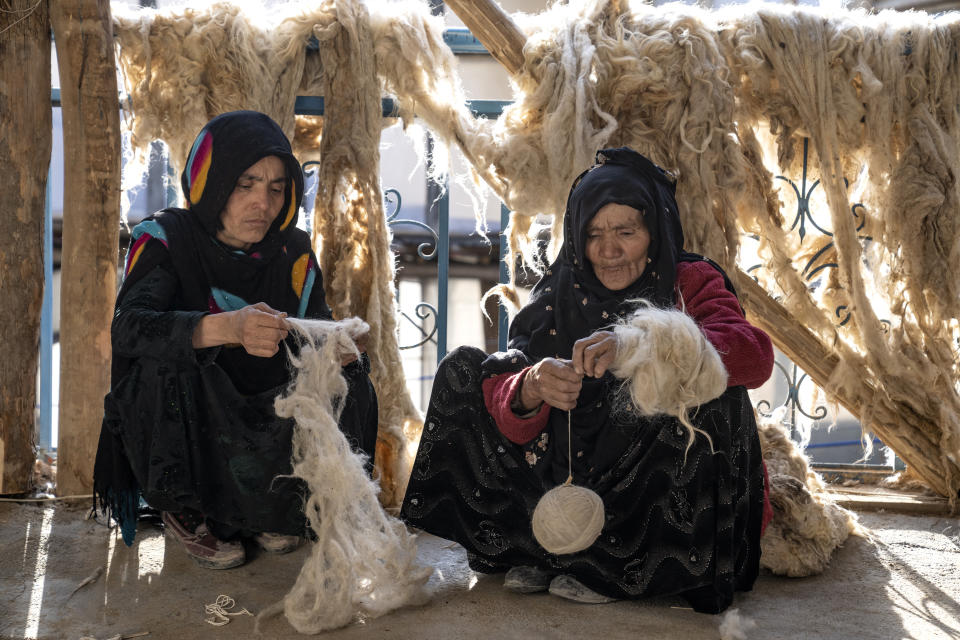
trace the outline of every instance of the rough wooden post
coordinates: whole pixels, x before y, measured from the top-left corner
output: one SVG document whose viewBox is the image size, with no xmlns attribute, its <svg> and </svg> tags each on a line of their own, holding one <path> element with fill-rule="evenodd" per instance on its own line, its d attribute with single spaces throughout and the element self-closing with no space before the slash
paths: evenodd
<svg viewBox="0 0 960 640">
<path fill-rule="evenodd" d="M 103 398 L 109 387 L 111 353 L 110 328 L 116 291 L 120 197 L 120 145 L 118 92 L 109 0 L 61 0 L 49 4 L 59 66 L 63 120 L 65 169 L 62 260 L 60 405 L 57 492 L 61 495 L 90 493 L 92 486 L 92 469 L 103 412 Z"/>
<path fill-rule="evenodd" d="M 43 292 L 43 235 L 45 194 L 51 147 L 50 56 L 50 26 L 47 3 L 25 0 L 4 3 L 0 16 L 0 165 L 0 313 L 0 348 L 2 352 L 0 374 L 0 494 L 21 493 L 32 489 L 31 472 L 35 458 L 35 409 L 40 320 Z"/>
<path fill-rule="evenodd" d="M 511 75 L 516 74 L 522 67 L 524 59 L 522 50 L 527 39 L 507 13 L 493 0 L 476 1 L 472 0 L 446 0 L 445 2 L 464 23 L 474 36 L 486 47 L 490 54 L 504 66 Z"/>
</svg>

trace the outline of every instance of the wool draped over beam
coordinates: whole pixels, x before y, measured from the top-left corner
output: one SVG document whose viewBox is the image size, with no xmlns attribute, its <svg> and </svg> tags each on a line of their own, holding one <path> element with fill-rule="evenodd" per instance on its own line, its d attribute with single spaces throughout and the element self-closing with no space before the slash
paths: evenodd
<svg viewBox="0 0 960 640">
<path fill-rule="evenodd" d="M 960 481 L 960 326 L 960 190 L 954 169 L 960 162 L 960 17 L 754 4 L 715 12 L 686 6 L 659 7 L 608 0 L 556 4 L 540 14 L 512 16 L 526 39 L 512 103 L 497 121 L 474 118 L 466 108 L 455 59 L 442 40 L 443 24 L 421 3 L 329 1 L 299 4 L 266 22 L 225 3 L 202 10 L 131 13 L 114 17 L 119 57 L 130 99 L 128 124 L 134 146 L 143 151 L 152 139 L 165 139 L 176 162 L 207 118 L 228 109 L 255 108 L 268 112 L 293 134 L 295 95 L 324 95 L 337 125 L 318 155 L 336 168 L 321 172 L 315 233 L 330 256 L 351 255 L 355 265 L 345 272 L 325 260 L 332 307 L 378 326 L 374 376 L 389 416 L 414 416 L 406 391 L 383 393 L 386 380 L 402 380 L 392 329 L 394 306 L 385 232 L 356 223 L 383 216 L 375 191 L 378 150 L 368 134 L 380 126 L 359 103 L 387 93 L 396 98 L 405 125 L 417 118 L 440 140 L 461 150 L 475 172 L 513 211 L 508 231 L 510 248 L 530 260 L 537 214 L 552 216 L 555 243 L 569 185 L 602 146 L 630 145 L 675 173 L 688 248 L 709 255 L 734 274 L 744 233 L 760 238 L 758 283 L 740 273 L 735 279 L 753 320 L 769 331 L 780 347 L 897 452 L 926 483 L 956 504 Z M 819 176 L 816 193 L 797 193 L 770 172 L 800 175 L 804 140 L 809 140 L 810 173 Z M 820 197 L 825 235 L 796 235 L 795 211 Z M 383 421 L 398 452 L 407 436 L 396 417 Z M 318 51 L 306 50 L 312 35 L 321 43 Z M 376 286 L 368 299 L 356 292 Z"/>
</svg>

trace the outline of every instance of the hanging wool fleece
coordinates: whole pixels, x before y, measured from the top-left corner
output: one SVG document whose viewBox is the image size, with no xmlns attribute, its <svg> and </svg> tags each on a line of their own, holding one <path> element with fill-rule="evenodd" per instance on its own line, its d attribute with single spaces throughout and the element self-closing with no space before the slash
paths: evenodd
<svg viewBox="0 0 960 640">
<path fill-rule="evenodd" d="M 403 122 L 423 121 L 437 140 L 461 149 L 475 172 L 513 211 L 508 232 L 511 251 L 533 255 L 537 214 L 552 216 L 555 247 L 567 188 L 600 147 L 629 145 L 677 175 L 677 197 L 689 249 L 715 259 L 737 282 L 741 233 L 759 237 L 759 269 L 752 274 L 837 362 L 826 385 L 930 485 L 956 505 L 960 484 L 960 280 L 952 277 L 960 268 L 960 113 L 960 17 L 757 4 L 710 10 L 681 5 L 657 6 L 611 0 L 556 3 L 537 15 L 513 17 L 528 37 L 512 103 L 497 121 L 474 118 L 467 109 L 453 54 L 442 40 L 443 25 L 422 2 L 325 1 L 287 6 L 269 20 L 250 21 L 228 3 L 203 11 L 114 13 L 120 61 L 130 99 L 129 124 L 134 145 L 144 150 L 157 137 L 183 155 L 195 131 L 217 111 L 244 107 L 264 109 L 286 128 L 292 125 L 295 93 L 325 94 L 329 108 L 343 107 L 326 148 L 337 169 L 324 172 L 319 190 L 327 204 L 315 218 L 326 251 L 358 261 L 340 268 L 328 297 L 339 315 L 362 315 L 384 342 L 372 351 L 377 391 L 391 403 L 384 416 L 413 416 L 406 393 L 385 393 L 383 386 L 402 380 L 391 324 L 394 311 L 388 237 L 377 225 L 369 238 L 360 221 L 378 221 L 383 211 L 372 191 L 379 153 L 370 142 L 381 92 L 395 96 Z M 381 421 L 394 452 L 417 433 L 392 418 Z M 818 239 L 793 232 L 815 225 L 830 233 Z M 320 50 L 306 54 L 306 40 L 315 34 Z M 810 174 L 806 192 L 800 193 L 800 174 Z M 376 294 L 356 295 L 370 283 L 376 283 Z M 348 248 L 369 241 L 370 252 Z M 798 186 L 773 177 L 797 178 Z"/>
<path fill-rule="evenodd" d="M 369 327 L 356 317 L 337 322 L 290 319 L 291 331 L 301 343 L 300 355 L 289 358 L 296 372 L 288 392 L 275 401 L 277 416 L 294 418 L 292 474 L 304 480 L 310 491 L 304 510 L 316 539 L 292 589 L 282 601 L 286 617 L 300 633 L 315 633 L 340 627 L 362 617 L 376 617 L 408 604 L 422 603 L 426 599 L 425 584 L 433 570 L 416 564 L 416 542 L 403 523 L 385 512 L 379 502 L 377 485 L 368 477 L 363 456 L 353 453 L 347 440 L 338 427 L 339 403 L 346 397 L 347 385 L 339 369 L 342 354 L 358 354 L 352 338 L 365 334 Z"/>
</svg>

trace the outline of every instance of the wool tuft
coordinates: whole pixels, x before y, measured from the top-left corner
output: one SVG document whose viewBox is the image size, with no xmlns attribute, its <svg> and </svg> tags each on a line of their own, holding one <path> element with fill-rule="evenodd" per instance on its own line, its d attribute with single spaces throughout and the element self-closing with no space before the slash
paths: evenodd
<svg viewBox="0 0 960 640">
<path fill-rule="evenodd" d="M 552 489 L 542 496 L 533 512 L 532 525 L 534 536 L 540 545 L 549 552 L 558 555 L 575 553 L 591 546 L 602 530 L 605 520 L 604 505 L 599 495 L 587 488 L 570 484 L 563 484 Z"/>
<path fill-rule="evenodd" d="M 687 415 L 687 411 L 719 396 L 726 390 L 728 376 L 719 354 L 691 317 L 679 310 L 657 308 L 647 304 L 642 306 L 623 322 L 615 326 L 614 331 L 618 341 L 617 356 L 610 370 L 614 376 L 624 380 L 629 389 L 632 402 L 642 415 L 666 414 L 676 417 L 688 430 L 687 450 L 692 446 L 696 433 L 700 433 L 710 441 L 709 435 L 693 426 Z"/>
<path fill-rule="evenodd" d="M 721 640 L 747 640 L 747 632 L 756 627 L 756 622 L 740 613 L 739 609 L 735 608 L 731 608 L 726 611 L 721 620 L 719 627 L 720 636 Z"/>
<path fill-rule="evenodd" d="M 854 514 L 834 503 L 826 494 L 824 486 L 818 475 L 812 471 L 806 458 L 778 421 L 766 419 L 758 423 L 761 446 L 769 477 L 769 498 L 774 514 L 761 539 L 761 566 L 778 575 L 802 577 L 821 573 L 829 564 L 833 551 L 842 545 L 850 534 L 863 535 L 863 531 Z"/>
<path fill-rule="evenodd" d="M 425 585 L 433 570 L 416 564 L 416 541 L 401 521 L 385 512 L 378 499 L 379 486 L 365 472 L 365 456 L 353 452 L 347 439 L 338 426 L 338 416 L 348 389 L 340 364 L 342 354 L 358 354 L 353 338 L 368 332 L 368 325 L 355 317 L 341 321 L 289 320 L 291 331 L 301 343 L 299 356 L 289 355 L 295 374 L 288 392 L 275 400 L 276 415 L 295 419 L 291 474 L 304 480 L 310 489 L 304 510 L 316 539 L 295 583 L 283 601 L 284 614 L 298 632 L 311 634 L 340 627 L 362 617 L 372 618 L 408 604 L 421 604 L 427 597 Z"/>
</svg>

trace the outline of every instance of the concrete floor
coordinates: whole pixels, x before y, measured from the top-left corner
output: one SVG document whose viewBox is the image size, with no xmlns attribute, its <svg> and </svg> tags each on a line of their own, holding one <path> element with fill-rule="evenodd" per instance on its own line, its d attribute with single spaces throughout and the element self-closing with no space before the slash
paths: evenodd
<svg viewBox="0 0 960 640">
<path fill-rule="evenodd" d="M 224 593 L 255 614 L 281 599 L 292 584 L 308 550 L 306 546 L 287 556 L 255 555 L 244 567 L 223 572 L 200 569 L 155 527 L 143 527 L 133 548 L 128 548 L 97 522 L 83 519 L 84 511 L 79 505 L 41 506 L 0 502 L 0 638 L 7 640 L 31 638 L 66 640 L 143 637 L 149 640 L 240 639 L 254 637 L 254 618 L 240 615 L 223 628 L 205 624 L 204 606 Z M 740 595 L 734 606 L 757 625 L 745 636 L 750 639 L 900 639 L 930 640 L 960 637 L 960 520 L 946 517 L 864 513 L 860 521 L 872 531 L 873 542 L 853 538 L 837 552 L 830 568 L 820 576 L 795 580 L 763 574 L 752 592 Z M 600 605 L 576 605 L 546 594 L 516 595 L 502 590 L 502 576 L 473 574 L 467 566 L 464 551 L 457 545 L 429 536 L 420 537 L 420 560 L 436 568 L 430 584 L 434 590 L 432 602 L 323 634 L 336 640 L 394 638 L 403 639 L 588 638 L 719 638 L 720 617 L 696 614 L 674 598 Z M 300 638 L 281 615 L 261 623 L 263 639 Z M 96 580 L 78 589 L 79 584 L 102 569 Z"/>
</svg>

